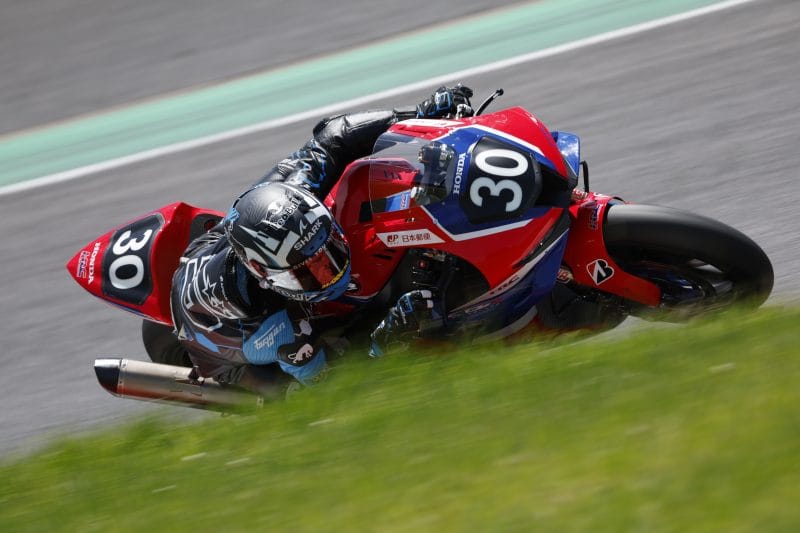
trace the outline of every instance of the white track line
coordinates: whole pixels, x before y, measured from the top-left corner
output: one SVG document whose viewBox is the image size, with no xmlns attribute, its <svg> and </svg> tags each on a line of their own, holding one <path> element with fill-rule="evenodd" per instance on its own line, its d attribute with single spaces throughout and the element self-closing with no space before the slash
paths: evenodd
<svg viewBox="0 0 800 533">
<path fill-rule="evenodd" d="M 248 126 L 161 147 L 106 161 L 6 186 L 0 188 L 0 196 L 72 180 L 168 155 L 174 154 L 295 123 L 308 119 L 316 118 L 349 108 L 355 108 L 372 102 L 426 89 L 451 81 L 458 80 L 565 53 L 699 17 L 756 1 L 752 0 L 728 0 L 701 8 L 597 35 L 587 38 L 468 69 L 450 73 L 376 93 L 324 106 L 300 113 L 266 121 Z"/>
</svg>

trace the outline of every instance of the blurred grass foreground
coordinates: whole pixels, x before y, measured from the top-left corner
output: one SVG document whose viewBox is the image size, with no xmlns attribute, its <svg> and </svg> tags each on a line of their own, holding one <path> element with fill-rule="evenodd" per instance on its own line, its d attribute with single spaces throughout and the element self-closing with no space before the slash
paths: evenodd
<svg viewBox="0 0 800 533">
<path fill-rule="evenodd" d="M 222 417 L 198 424 L 177 425 L 160 415 L 90 436 L 55 443 L 42 453 L 6 461 L 0 468 L 0 531 L 219 531 L 687 531 L 800 531 L 800 310 L 764 309 L 752 314 L 733 314 L 679 328 L 648 328 L 623 338 L 509 347 L 493 346 L 434 356 L 406 355 L 376 360 L 354 357 L 342 363 L 324 384 L 248 416 Z"/>
</svg>

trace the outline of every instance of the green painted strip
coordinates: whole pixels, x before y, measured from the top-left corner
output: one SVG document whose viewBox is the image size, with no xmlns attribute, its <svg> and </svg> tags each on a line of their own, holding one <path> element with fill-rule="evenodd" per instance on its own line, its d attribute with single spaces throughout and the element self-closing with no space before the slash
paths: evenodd
<svg viewBox="0 0 800 533">
<path fill-rule="evenodd" d="M 250 125 L 426 79 L 528 53 L 716 3 L 711 0 L 544 0 L 467 19 L 349 51 L 201 89 L 123 108 L 0 139 L 0 185 L 7 185 Z"/>
</svg>

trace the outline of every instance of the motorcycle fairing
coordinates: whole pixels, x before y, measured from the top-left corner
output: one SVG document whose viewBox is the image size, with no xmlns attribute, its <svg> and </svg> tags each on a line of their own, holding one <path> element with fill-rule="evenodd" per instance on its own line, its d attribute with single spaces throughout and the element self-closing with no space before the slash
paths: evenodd
<svg viewBox="0 0 800 533">
<path fill-rule="evenodd" d="M 576 283 L 606 292 L 653 307 L 658 306 L 661 298 L 661 289 L 654 283 L 626 272 L 613 259 L 606 248 L 603 236 L 603 222 L 609 203 L 615 199 L 602 194 L 588 193 L 582 200 L 574 203 L 569 210 L 572 221 L 571 228 L 572 237 L 565 251 L 563 261 L 570 269 Z"/>
<path fill-rule="evenodd" d="M 516 273 L 523 258 L 528 257 L 555 225 L 567 205 L 537 205 L 543 182 L 540 164 L 558 171 L 563 180 L 557 186 L 566 190 L 568 183 L 566 165 L 552 135 L 534 116 L 516 107 L 499 113 L 457 121 L 437 121 L 426 129 L 426 121 L 407 121 L 396 124 L 378 140 L 369 173 L 372 222 L 376 235 L 387 248 L 423 247 L 442 250 L 469 261 L 484 275 L 491 290 L 506 281 Z M 446 171 L 432 172 L 430 166 L 422 163 L 433 143 L 445 147 L 448 152 Z"/>
<path fill-rule="evenodd" d="M 524 327 L 535 315 L 535 303 L 552 289 L 567 241 L 567 205 L 536 204 L 544 183 L 539 165 L 548 166 L 559 190 L 569 188 L 566 166 L 553 136 L 530 114 L 513 109 L 496 115 L 458 121 L 407 120 L 394 126 L 378 140 L 373 155 L 351 165 L 332 193 L 328 205 L 339 219 L 351 244 L 354 278 L 357 289 L 339 300 L 368 299 L 383 288 L 409 247 L 441 250 L 468 261 L 485 278 L 488 289 L 486 293 L 450 312 L 448 322 L 451 328 L 469 330 L 473 335 L 485 330 L 504 331 Z M 472 159 L 483 157 L 488 166 L 502 164 L 489 158 L 493 154 L 505 155 L 523 169 L 514 175 L 497 166 L 500 180 L 515 180 L 519 198 L 511 210 L 503 209 L 509 200 L 502 197 L 491 209 L 467 211 L 464 207 L 472 182 L 485 174 L 477 171 Z M 513 121 L 524 138 L 515 137 L 491 127 L 508 128 Z M 425 166 L 432 158 L 442 164 Z M 492 207 L 490 201 L 476 207 Z M 363 196 L 367 184 L 370 195 Z"/>
<path fill-rule="evenodd" d="M 556 277 L 567 242 L 567 230 L 563 229 L 553 242 L 536 257 L 508 279 L 478 298 L 449 313 L 448 321 L 457 324 L 457 328 L 477 332 L 483 331 L 492 332 L 492 336 L 507 336 L 526 326 L 536 315 L 535 307 L 541 298 L 551 291 Z"/>
<path fill-rule="evenodd" d="M 436 139 L 456 129 L 466 126 L 475 126 L 496 132 L 501 135 L 514 139 L 518 142 L 530 145 L 541 151 L 542 161 L 556 170 L 559 175 L 568 177 L 568 172 L 562 156 L 549 130 L 536 116 L 520 107 L 513 107 L 494 113 L 455 120 L 428 120 L 419 119 L 402 121 L 392 126 L 389 131 L 429 139 Z"/>
<path fill-rule="evenodd" d="M 225 215 L 221 212 L 197 208 L 179 201 L 163 207 L 120 226 L 93 240 L 76 253 L 67 263 L 67 269 L 78 284 L 96 297 L 155 322 L 172 325 L 170 309 L 170 292 L 173 274 L 177 267 L 182 253 L 193 238 L 208 230 Z"/>
</svg>

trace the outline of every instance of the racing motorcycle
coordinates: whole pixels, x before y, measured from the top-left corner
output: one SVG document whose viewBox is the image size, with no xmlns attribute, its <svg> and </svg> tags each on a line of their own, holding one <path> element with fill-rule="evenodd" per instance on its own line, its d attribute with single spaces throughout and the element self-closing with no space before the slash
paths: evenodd
<svg viewBox="0 0 800 533">
<path fill-rule="evenodd" d="M 414 289 L 429 289 L 438 295 L 435 324 L 422 325 L 458 338 L 474 341 L 520 338 L 531 332 L 577 330 L 601 331 L 615 326 L 630 315 L 656 320 L 679 321 L 736 304 L 758 306 L 768 298 L 774 281 L 771 263 L 761 248 L 744 234 L 718 221 L 669 207 L 636 204 L 589 190 L 588 164 L 581 159 L 578 135 L 548 129 L 535 115 L 518 106 L 483 115 L 485 107 L 503 91 L 498 90 L 471 116 L 448 119 L 412 119 L 395 124 L 377 140 L 373 154 L 350 164 L 325 200 L 351 244 L 352 284 L 344 297 L 314 306 L 315 317 L 382 316 L 399 295 Z M 154 322 L 172 325 L 169 296 L 172 275 L 188 242 L 216 224 L 225 214 L 176 202 L 124 224 L 85 245 L 66 265 L 73 278 L 93 295 Z M 99 382 L 114 395 L 218 409 L 257 401 L 254 396 L 193 375 L 190 369 L 127 359 L 105 358 L 94 361 Z"/>
</svg>

